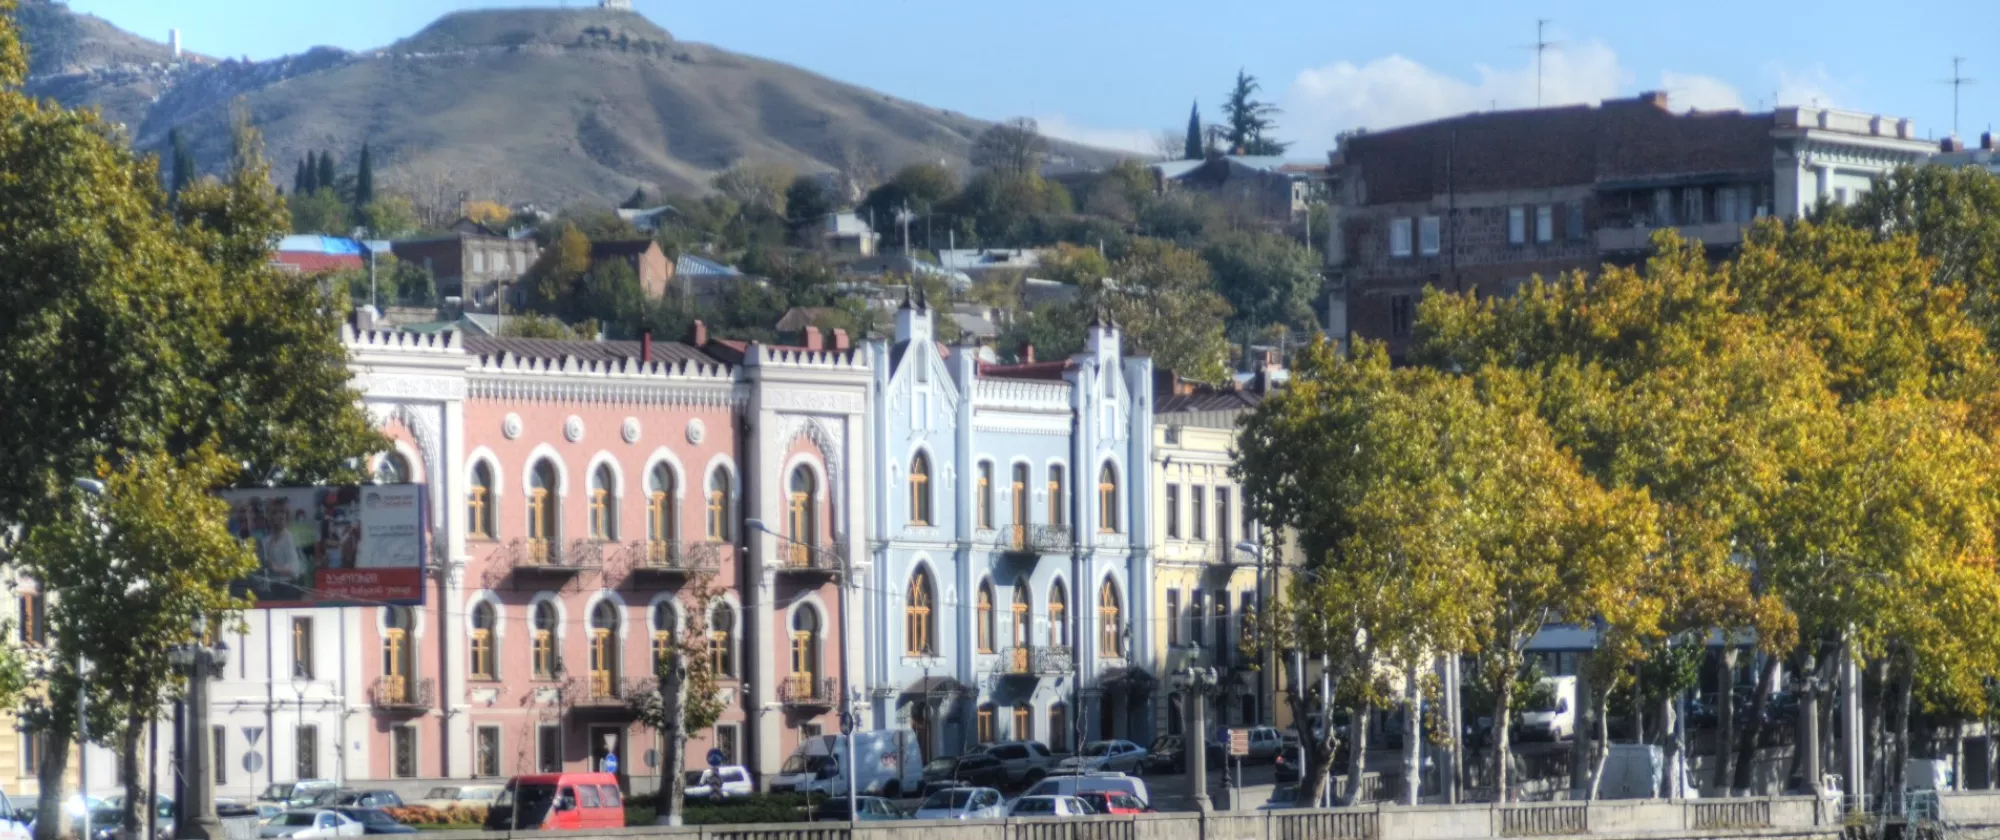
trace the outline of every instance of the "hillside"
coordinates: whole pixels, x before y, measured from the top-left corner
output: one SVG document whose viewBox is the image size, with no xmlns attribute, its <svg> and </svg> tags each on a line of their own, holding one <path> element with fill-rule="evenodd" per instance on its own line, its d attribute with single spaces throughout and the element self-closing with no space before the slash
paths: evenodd
<svg viewBox="0 0 2000 840">
<path fill-rule="evenodd" d="M 638 186 L 677 192 L 704 190 L 715 173 L 743 160 L 783 163 L 800 172 L 873 170 L 884 175 L 910 162 L 942 160 L 963 168 L 971 140 L 990 123 L 825 78 L 788 65 L 681 40 L 635 12 L 594 9 L 513 9 L 453 13 L 385 48 L 358 54 L 327 48 L 266 62 L 227 61 L 168 67 L 165 47 L 43 0 L 29 0 L 20 18 L 36 69 L 30 89 L 68 104 L 92 104 L 129 128 L 139 148 L 161 149 L 171 128 L 180 128 L 204 167 L 216 168 L 227 158 L 229 109 L 240 99 L 264 134 L 280 173 L 309 150 L 332 149 L 344 157 L 371 143 L 387 182 L 418 192 L 451 188 L 507 200 L 559 204 L 585 198 L 619 200 Z M 1109 162 L 1117 153 L 1057 143 L 1057 155 L 1088 163 Z"/>
</svg>

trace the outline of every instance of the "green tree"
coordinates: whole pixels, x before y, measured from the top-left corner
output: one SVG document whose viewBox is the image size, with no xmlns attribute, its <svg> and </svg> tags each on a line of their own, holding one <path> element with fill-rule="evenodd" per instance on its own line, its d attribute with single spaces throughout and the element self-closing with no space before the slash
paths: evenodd
<svg viewBox="0 0 2000 840">
<path fill-rule="evenodd" d="M 294 177 L 291 195 L 304 195 L 310 192 L 307 188 L 312 177 L 309 173 L 313 171 L 306 160 L 300 160 L 297 165 Z"/>
<path fill-rule="evenodd" d="M 1204 158 L 1203 131 L 1199 110 L 1198 100 L 1191 107 L 1184 144 L 1183 158 L 1187 160 L 1200 160 Z"/>
<path fill-rule="evenodd" d="M 1889 173 L 1848 208 L 1833 208 L 1829 220 L 1851 226 L 1883 240 L 1913 235 L 1918 252 L 1933 261 L 1932 284 L 1961 289 L 1972 318 L 1988 337 L 1989 345 L 2000 349 L 2000 277 L 2000 177 L 1980 166 L 1906 166 Z"/>
<path fill-rule="evenodd" d="M 359 160 L 354 188 L 353 203 L 357 225 L 366 225 L 366 209 L 376 198 L 375 193 L 372 154 L 370 146 L 364 143 Z"/>
<path fill-rule="evenodd" d="M 1026 244 L 1030 240 L 1033 222 L 1037 216 L 1067 214 L 1073 210 L 1071 198 L 1065 188 L 1034 173 L 1008 173 L 986 171 L 977 174 L 948 206 L 951 212 L 960 214 L 970 222 L 982 242 L 994 246 Z"/>
<path fill-rule="evenodd" d="M 1266 232 L 1244 231 L 1224 235 L 1203 249 L 1203 256 L 1215 272 L 1216 287 L 1234 310 L 1233 327 L 1245 336 L 1258 329 L 1272 325 L 1309 326 L 1317 322 L 1311 307 L 1319 293 L 1322 281 L 1316 257 L 1308 249 L 1283 236 Z"/>
<path fill-rule="evenodd" d="M 1276 106 L 1255 98 L 1261 86 L 1255 77 L 1240 69 L 1234 85 L 1226 97 L 1223 109 L 1225 121 L 1225 138 L 1232 153 L 1251 155 L 1282 155 L 1289 144 L 1279 142 L 1266 136 L 1275 132 L 1276 126 L 1273 118 L 1282 111 Z"/>
<path fill-rule="evenodd" d="M 325 150 L 320 153 L 318 160 L 315 183 L 317 189 L 335 189 L 338 181 L 338 176 L 331 150 Z"/>
<path fill-rule="evenodd" d="M 318 191 L 322 185 L 320 174 L 319 158 L 316 152 L 309 150 L 304 163 L 303 179 L 295 185 L 294 195 L 306 195 Z"/>
<path fill-rule="evenodd" d="M 526 312 L 508 316 L 500 326 L 500 334 L 507 337 L 534 338 L 561 340 L 589 340 L 595 337 L 585 333 L 585 325 L 580 324 L 573 327 L 558 318 L 534 312 Z"/>
<path fill-rule="evenodd" d="M 199 174 L 193 157 L 177 129 L 170 129 L 169 144 L 173 171 L 169 195 L 176 198 L 190 184 L 197 178 Z"/>
<path fill-rule="evenodd" d="M 631 265 L 621 259 L 609 259 L 595 265 L 581 278 L 577 290 L 575 308 L 577 317 L 595 320 L 610 327 L 622 337 L 637 338 L 630 328 L 642 321 L 645 314 L 646 295 Z"/>
<path fill-rule="evenodd" d="M 684 625 L 664 651 L 655 647 L 653 691 L 635 696 L 629 703 L 635 719 L 659 735 L 661 742 L 658 825 L 680 825 L 684 811 L 685 781 L 681 769 L 686 766 L 686 743 L 690 734 L 711 729 L 726 707 L 711 651 L 707 620 L 720 597 L 705 575 L 677 593 Z"/>
<path fill-rule="evenodd" d="M 373 237 L 393 239 L 408 235 L 417 229 L 418 222 L 414 208 L 407 198 L 394 194 L 382 194 L 361 206 L 359 223 Z"/>
<path fill-rule="evenodd" d="M 1065 303 L 1047 303 L 1026 311 L 1018 312 L 1013 320 L 996 339 L 994 349 L 1002 358 L 1015 362 L 1022 362 L 1021 349 L 1032 346 L 1037 359 L 1044 360 L 1065 358 L 1083 350 L 1084 338 L 1087 334 L 1090 314 L 1085 308 L 1073 302 Z"/>
<path fill-rule="evenodd" d="M 788 190 L 796 178 L 791 169 L 781 164 L 742 162 L 714 177 L 712 185 L 718 192 L 746 208 L 752 208 L 783 219 L 787 214 L 786 202 Z"/>
<path fill-rule="evenodd" d="M 419 264 L 396 259 L 388 254 L 378 258 L 377 273 L 386 272 L 398 303 L 403 306 L 432 306 L 438 303 L 435 280 L 431 272 Z"/>
<path fill-rule="evenodd" d="M 291 232 L 301 234 L 345 235 L 350 218 L 349 209 L 333 189 L 319 189 L 311 192 L 296 194 L 290 198 Z"/>
<path fill-rule="evenodd" d="M 534 311 L 563 318 L 575 311 L 578 283 L 592 267 L 591 242 L 575 225 L 565 223 L 522 278 L 527 292 L 527 306 Z"/>
<path fill-rule="evenodd" d="M 817 223 L 824 217 L 838 211 L 835 197 L 820 178 L 809 176 L 800 176 L 793 179 L 786 191 L 785 205 L 787 215 L 793 223 L 801 225 Z"/>
<path fill-rule="evenodd" d="M 1210 268 L 1197 253 L 1157 240 L 1136 239 L 1129 254 L 1111 265 L 1107 276 L 1085 282 L 1082 304 L 1088 311 L 1104 313 L 1119 324 L 1133 345 L 1152 356 L 1157 366 L 1197 381 L 1219 382 L 1226 378 L 1227 345 L 1222 325 L 1231 312 L 1228 303 L 1214 291 Z"/>
<path fill-rule="evenodd" d="M 975 140 L 970 153 L 971 164 L 976 168 L 1003 175 L 1018 176 L 1038 175 L 1049 148 L 1048 140 L 1040 134 L 1037 123 L 1032 118 L 1019 117 L 993 125 L 983 131 Z"/>
<path fill-rule="evenodd" d="M 871 220 L 878 232 L 886 232 L 902 210 L 907 208 L 915 217 L 927 217 L 959 191 L 957 179 L 950 169 L 935 163 L 918 163 L 903 168 L 889 181 L 870 190 L 855 211 L 864 219 Z"/>
</svg>

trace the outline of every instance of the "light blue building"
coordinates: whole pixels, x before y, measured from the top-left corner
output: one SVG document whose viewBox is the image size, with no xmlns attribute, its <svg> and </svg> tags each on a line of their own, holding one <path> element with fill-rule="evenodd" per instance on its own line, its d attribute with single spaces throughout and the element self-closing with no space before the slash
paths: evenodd
<svg viewBox="0 0 2000 840">
<path fill-rule="evenodd" d="M 873 727 L 915 729 L 928 756 L 954 755 L 979 742 L 1038 739 L 1061 753 L 1094 738 L 1125 738 L 1147 744 L 1154 732 L 1149 708 L 1160 685 L 1152 652 L 1149 465 L 1153 366 L 1149 358 L 1124 356 L 1116 324 L 1092 323 L 1085 352 L 1064 360 L 1006 365 L 980 364 L 972 347 L 947 347 L 934 340 L 931 308 L 920 300 L 898 310 L 894 340 L 868 344 L 873 377 L 871 423 L 869 656 L 867 678 Z"/>
</svg>

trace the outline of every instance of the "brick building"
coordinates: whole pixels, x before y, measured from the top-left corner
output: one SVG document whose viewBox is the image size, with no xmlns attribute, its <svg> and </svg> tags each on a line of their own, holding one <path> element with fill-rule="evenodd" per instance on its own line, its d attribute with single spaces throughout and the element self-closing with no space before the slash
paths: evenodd
<svg viewBox="0 0 2000 840">
<path fill-rule="evenodd" d="M 1386 339 L 1395 355 L 1405 351 L 1424 287 L 1508 295 L 1530 278 L 1643 258 L 1654 230 L 1671 226 L 1722 255 L 1739 243 L 1746 224 L 1766 215 L 1794 218 L 1822 200 L 1846 203 L 1866 190 L 1874 177 L 1900 164 L 1921 162 L 1935 147 L 1916 137 L 1909 121 L 1833 110 L 1788 107 L 1765 113 L 1670 111 L 1665 93 L 1653 92 L 1601 104 L 1472 114 L 1345 139 L 1329 157 L 1334 216 L 1327 242 L 1329 335 Z"/>
<path fill-rule="evenodd" d="M 460 219 L 446 233 L 436 236 L 394 241 L 390 247 L 399 260 L 422 266 L 434 276 L 439 296 L 462 297 L 467 306 L 478 308 L 491 307 L 500 287 L 519 278 L 537 259 L 541 250 L 531 236 L 514 237 L 468 219 Z"/>
</svg>

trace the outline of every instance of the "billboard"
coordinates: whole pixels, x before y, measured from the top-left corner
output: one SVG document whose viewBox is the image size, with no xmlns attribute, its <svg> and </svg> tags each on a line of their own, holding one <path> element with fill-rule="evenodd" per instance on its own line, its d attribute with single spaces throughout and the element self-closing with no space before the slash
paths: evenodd
<svg viewBox="0 0 2000 840">
<path fill-rule="evenodd" d="M 257 608 L 287 608 L 323 606 L 414 605 L 423 603 L 427 529 L 424 486 L 415 484 L 367 485 L 226 490 L 220 495 L 230 505 L 229 526 L 232 534 L 253 544 L 260 565 L 257 572 L 232 588 L 237 592 L 254 596 Z"/>
</svg>

